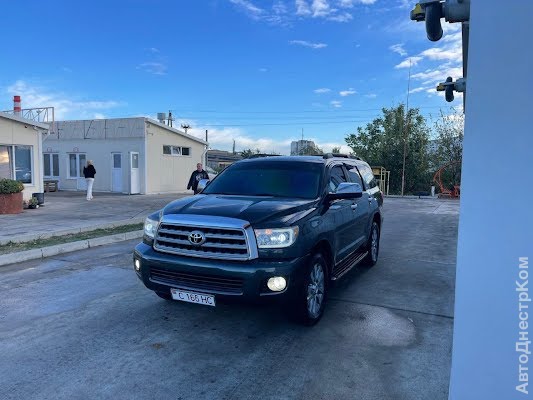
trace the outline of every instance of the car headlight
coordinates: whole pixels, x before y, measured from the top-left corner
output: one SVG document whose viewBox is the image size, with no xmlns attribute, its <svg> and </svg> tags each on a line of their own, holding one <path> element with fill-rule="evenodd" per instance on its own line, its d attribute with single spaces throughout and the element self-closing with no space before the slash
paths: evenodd
<svg viewBox="0 0 533 400">
<path fill-rule="evenodd" d="M 255 235 L 257 240 L 257 244 L 259 248 L 282 248 L 290 246 L 297 240 L 299 229 L 296 225 L 296 227 L 273 229 L 254 229 Z"/>
<path fill-rule="evenodd" d="M 146 218 L 144 225 L 144 234 L 150 238 L 153 239 L 155 235 L 159 221 L 148 218 Z"/>
</svg>

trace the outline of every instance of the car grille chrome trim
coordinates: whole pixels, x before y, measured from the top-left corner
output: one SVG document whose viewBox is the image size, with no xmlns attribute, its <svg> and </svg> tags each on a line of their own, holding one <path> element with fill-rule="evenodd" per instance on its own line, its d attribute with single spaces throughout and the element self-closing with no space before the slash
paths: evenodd
<svg viewBox="0 0 533 400">
<path fill-rule="evenodd" d="M 232 218 L 182 214 L 164 216 L 159 224 L 155 237 L 154 244 L 154 250 L 167 253 L 186 256 L 229 260 L 248 260 L 257 258 L 258 254 L 254 232 L 250 225 L 247 221 Z M 189 239 L 190 233 L 200 231 L 205 237 L 205 241 L 200 245 L 192 244 Z"/>
</svg>

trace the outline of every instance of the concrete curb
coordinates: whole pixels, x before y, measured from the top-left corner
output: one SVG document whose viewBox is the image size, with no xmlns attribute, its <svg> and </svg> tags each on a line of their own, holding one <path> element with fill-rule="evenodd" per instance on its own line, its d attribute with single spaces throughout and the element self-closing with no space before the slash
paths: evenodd
<svg viewBox="0 0 533 400">
<path fill-rule="evenodd" d="M 143 234 L 143 230 L 134 231 L 84 240 L 67 243 L 35 249 L 24 251 L 5 254 L 0 256 L 0 266 L 12 264 L 31 260 L 44 258 L 66 253 L 85 249 L 104 245 L 111 244 L 138 238 L 142 238 Z"/>
<path fill-rule="evenodd" d="M 93 225 L 47 232 L 45 233 L 19 235 L 13 236 L 8 239 L 0 239 L 0 246 L 10 243 L 22 243 L 34 241 L 40 239 L 46 239 L 51 237 L 68 235 L 81 233 L 99 229 L 108 229 L 132 224 L 143 223 L 146 217 L 138 217 L 134 218 Z"/>
</svg>

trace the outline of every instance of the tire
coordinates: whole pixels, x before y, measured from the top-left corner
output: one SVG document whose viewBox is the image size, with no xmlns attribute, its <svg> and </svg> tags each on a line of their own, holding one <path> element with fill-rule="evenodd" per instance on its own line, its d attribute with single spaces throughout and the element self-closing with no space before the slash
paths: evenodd
<svg viewBox="0 0 533 400">
<path fill-rule="evenodd" d="M 315 324 L 319 321 L 323 314 L 327 297 L 328 285 L 328 268 L 327 263 L 321 253 L 315 253 L 306 267 L 301 285 L 296 295 L 293 311 L 294 316 L 297 321 L 307 326 L 311 326 Z"/>
<path fill-rule="evenodd" d="M 380 231 L 378 223 L 374 221 L 372 224 L 368 241 L 366 246 L 366 250 L 368 253 L 366 257 L 362 261 L 361 265 L 369 268 L 373 266 L 377 263 L 379 254 Z"/>
<path fill-rule="evenodd" d="M 157 292 L 156 290 L 155 294 L 161 298 L 168 301 L 173 301 L 171 294 L 166 292 Z"/>
</svg>

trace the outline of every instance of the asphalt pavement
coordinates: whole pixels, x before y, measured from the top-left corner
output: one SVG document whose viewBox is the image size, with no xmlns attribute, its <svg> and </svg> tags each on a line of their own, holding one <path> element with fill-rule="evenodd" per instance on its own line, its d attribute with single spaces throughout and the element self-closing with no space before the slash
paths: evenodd
<svg viewBox="0 0 533 400">
<path fill-rule="evenodd" d="M 316 326 L 309 328 L 293 324 L 278 307 L 217 304 L 216 308 L 162 300 L 142 285 L 132 269 L 131 251 L 136 241 L 124 242 L 0 268 L 0 399 L 378 399 L 447 400 L 451 360 L 456 245 L 459 207 L 457 201 L 428 199 L 386 199 L 380 258 L 378 264 L 370 270 L 354 270 L 332 289 L 325 316 Z"/>
</svg>

